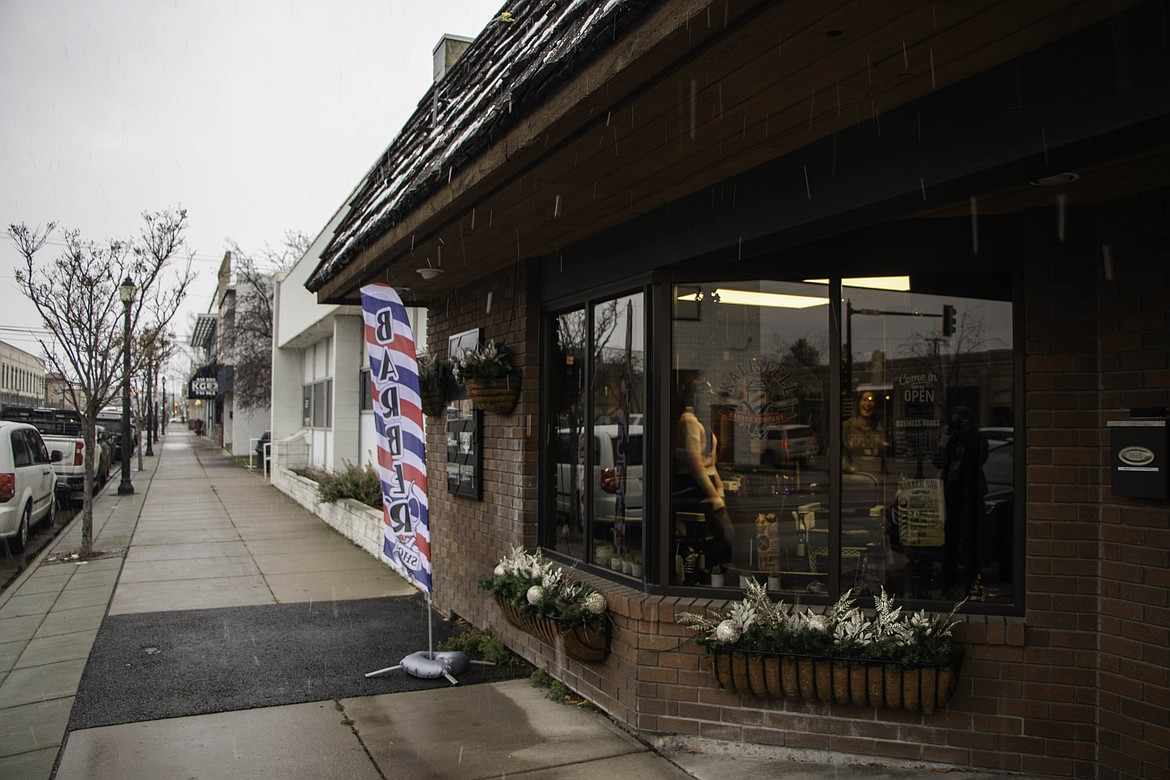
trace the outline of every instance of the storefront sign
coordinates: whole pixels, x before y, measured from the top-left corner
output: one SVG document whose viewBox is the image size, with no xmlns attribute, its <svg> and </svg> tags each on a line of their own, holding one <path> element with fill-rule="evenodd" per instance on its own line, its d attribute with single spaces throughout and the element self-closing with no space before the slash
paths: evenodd
<svg viewBox="0 0 1170 780">
<path fill-rule="evenodd" d="M 1112 495 L 1159 499 L 1170 497 L 1170 479 L 1168 475 L 1168 458 L 1170 454 L 1170 440 L 1168 436 L 1167 419 L 1134 419 L 1107 422 L 1110 431 L 1111 451 Z"/>
<path fill-rule="evenodd" d="M 230 391 L 230 377 L 226 375 L 228 367 L 213 363 L 199 368 L 188 382 L 188 397 L 192 399 L 214 399 Z"/>
</svg>

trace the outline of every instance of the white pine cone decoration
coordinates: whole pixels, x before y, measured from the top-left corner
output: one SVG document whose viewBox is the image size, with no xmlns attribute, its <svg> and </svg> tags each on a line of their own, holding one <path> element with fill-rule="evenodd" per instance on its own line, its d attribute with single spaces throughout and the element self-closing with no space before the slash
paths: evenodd
<svg viewBox="0 0 1170 780">
<path fill-rule="evenodd" d="M 595 615 L 599 615 L 605 612 L 607 608 L 607 602 L 603 594 L 595 591 L 587 595 L 583 602 L 583 608 L 585 612 Z"/>
<path fill-rule="evenodd" d="M 533 585 L 528 590 L 526 594 L 527 601 L 532 605 L 538 605 L 544 594 L 544 587 L 537 585 Z"/>
<path fill-rule="evenodd" d="M 503 576 L 506 574 L 506 570 L 502 562 L 495 567 L 494 572 L 494 576 Z"/>
<path fill-rule="evenodd" d="M 731 644 L 739 640 L 741 633 L 739 628 L 732 620 L 728 619 L 718 624 L 715 631 L 715 637 L 718 642 L 722 644 Z"/>
</svg>

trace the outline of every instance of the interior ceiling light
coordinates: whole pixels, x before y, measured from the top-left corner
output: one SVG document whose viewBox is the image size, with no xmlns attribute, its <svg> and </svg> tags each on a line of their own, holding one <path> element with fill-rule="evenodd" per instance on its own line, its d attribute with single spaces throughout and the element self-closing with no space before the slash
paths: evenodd
<svg viewBox="0 0 1170 780">
<path fill-rule="evenodd" d="M 1034 186 L 1059 186 L 1071 183 L 1079 179 L 1080 175 L 1073 172 L 1064 172 L 1043 177 L 1028 182 Z"/>
<path fill-rule="evenodd" d="M 755 291 L 738 290 L 719 288 L 710 294 L 710 298 L 720 303 L 768 307 L 792 308 L 799 309 L 828 304 L 827 298 Z M 704 300 L 704 294 L 699 292 L 679 296 L 678 300 L 693 301 L 699 301 Z"/>
<path fill-rule="evenodd" d="M 425 280 L 430 280 L 436 278 L 444 272 L 442 268 L 432 267 L 429 266 L 416 269 L 417 273 Z"/>
<path fill-rule="evenodd" d="M 842 279 L 842 286 L 847 287 L 888 290 L 905 292 L 911 289 L 909 276 L 891 276 L 889 277 L 867 277 Z M 829 280 L 825 279 L 806 279 L 805 283 L 820 284 L 828 284 Z"/>
</svg>

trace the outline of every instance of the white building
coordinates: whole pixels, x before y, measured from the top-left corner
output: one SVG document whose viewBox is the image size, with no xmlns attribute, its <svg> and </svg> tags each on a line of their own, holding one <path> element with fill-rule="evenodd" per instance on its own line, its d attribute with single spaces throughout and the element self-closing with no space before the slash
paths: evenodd
<svg viewBox="0 0 1170 780">
<path fill-rule="evenodd" d="M 360 306 L 320 305 L 304 285 L 344 211 L 339 211 L 293 267 L 276 279 L 271 431 L 275 464 L 294 469 L 306 466 L 333 471 L 344 470 L 349 463 L 358 466 L 376 463 L 376 443 L 362 320 Z M 424 350 L 426 342 L 425 309 L 408 308 L 418 350 Z"/>
<path fill-rule="evenodd" d="M 37 406 L 45 405 L 46 401 L 45 379 L 46 375 L 44 366 L 38 357 L 0 340 L 0 405 L 10 404 L 14 405 Z"/>
</svg>

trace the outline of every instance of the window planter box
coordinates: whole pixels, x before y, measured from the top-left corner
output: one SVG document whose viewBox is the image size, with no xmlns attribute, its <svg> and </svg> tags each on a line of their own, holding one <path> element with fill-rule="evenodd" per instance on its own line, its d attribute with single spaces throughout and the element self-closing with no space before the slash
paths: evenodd
<svg viewBox="0 0 1170 780">
<path fill-rule="evenodd" d="M 586 663 L 596 663 L 605 661 L 609 654 L 609 619 L 604 613 L 599 619 L 586 623 L 578 619 L 564 619 L 528 613 L 499 597 L 493 596 L 506 620 L 513 625 L 555 647 L 559 638 L 563 640 L 565 653 L 571 657 Z"/>
<path fill-rule="evenodd" d="M 948 702 L 955 689 L 962 658 L 961 650 L 950 663 L 906 666 L 898 663 L 835 657 L 741 651 L 709 647 L 715 677 L 720 687 L 735 693 L 810 703 L 881 707 L 931 714 Z"/>
</svg>

